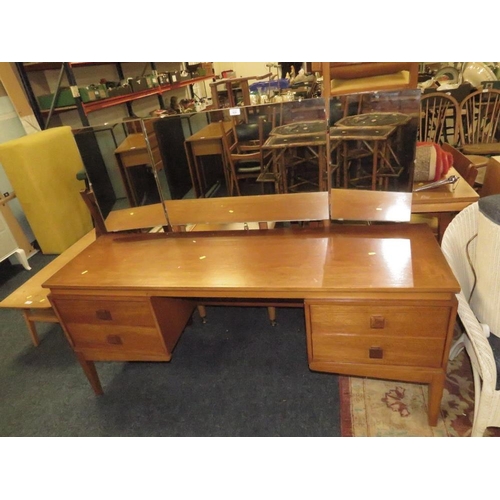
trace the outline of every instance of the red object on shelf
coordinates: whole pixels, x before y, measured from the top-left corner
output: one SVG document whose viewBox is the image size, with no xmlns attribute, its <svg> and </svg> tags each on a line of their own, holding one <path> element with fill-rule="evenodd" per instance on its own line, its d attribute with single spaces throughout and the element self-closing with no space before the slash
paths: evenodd
<svg viewBox="0 0 500 500">
<path fill-rule="evenodd" d="M 417 163 L 419 159 L 427 158 L 425 169 L 428 174 L 425 179 L 415 179 L 421 181 L 438 181 L 446 175 L 453 164 L 453 158 L 452 154 L 443 150 L 439 144 L 432 142 L 417 142 L 417 151 L 416 155 Z M 421 155 L 420 153 L 424 151 L 425 148 L 427 154 Z M 419 169 L 421 173 L 423 171 L 422 164 Z"/>
</svg>

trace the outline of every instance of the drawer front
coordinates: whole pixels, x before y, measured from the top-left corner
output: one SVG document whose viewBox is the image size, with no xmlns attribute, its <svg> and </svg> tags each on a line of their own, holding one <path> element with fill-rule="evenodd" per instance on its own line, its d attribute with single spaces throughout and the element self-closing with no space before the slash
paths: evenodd
<svg viewBox="0 0 500 500">
<path fill-rule="evenodd" d="M 438 368 L 442 365 L 442 361 L 450 319 L 451 307 L 447 305 L 436 305 L 368 300 L 366 301 L 311 303 L 307 305 L 309 319 L 307 327 L 309 358 L 310 362 L 321 362 L 425 367 Z"/>
<path fill-rule="evenodd" d="M 64 320 L 74 323 L 102 325 L 131 325 L 151 327 L 155 326 L 154 318 L 150 306 L 148 299 L 135 299 L 111 300 L 108 298 L 102 299 L 86 299 L 55 299 L 58 310 Z"/>
<path fill-rule="evenodd" d="M 361 334 L 394 335 L 408 337 L 420 337 L 445 338 L 448 326 L 450 311 L 449 307 L 437 306 L 379 305 L 375 302 L 371 303 L 363 303 L 335 304 L 313 304 L 309 305 L 312 332 L 316 334 L 328 333 Z"/>
<path fill-rule="evenodd" d="M 312 334 L 312 362 L 324 362 L 384 365 L 430 367 L 440 368 L 441 364 L 444 346 L 444 340 L 436 339 L 406 337 L 402 338 L 386 336 L 366 335 L 318 334 Z"/>
<path fill-rule="evenodd" d="M 148 353 L 157 354 L 166 352 L 161 335 L 156 326 L 153 314 L 148 299 L 125 299 L 119 300 L 101 299 L 61 299 L 55 298 L 53 301 L 69 335 L 77 350 L 99 350 L 135 353 Z"/>
</svg>

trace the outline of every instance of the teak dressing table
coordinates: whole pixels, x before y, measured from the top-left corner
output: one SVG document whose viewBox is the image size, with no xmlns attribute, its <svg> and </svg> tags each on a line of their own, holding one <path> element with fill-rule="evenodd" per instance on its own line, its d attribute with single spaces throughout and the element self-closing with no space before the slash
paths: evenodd
<svg viewBox="0 0 500 500">
<path fill-rule="evenodd" d="M 204 298 L 266 302 L 301 302 L 304 308 L 309 369 L 314 371 L 424 383 L 429 385 L 429 424 L 436 425 L 439 412 L 457 306 L 455 296 L 459 287 L 430 229 L 425 225 L 394 223 L 374 225 L 332 224 L 324 227 L 190 233 L 180 232 L 145 234 L 107 234 L 100 237 L 43 284 L 50 289 L 49 299 L 68 339 L 94 391 L 103 393 L 94 361 L 170 361 L 175 347 L 199 300 Z M 321 196 L 322 203 L 328 203 L 328 198 Z"/>
</svg>

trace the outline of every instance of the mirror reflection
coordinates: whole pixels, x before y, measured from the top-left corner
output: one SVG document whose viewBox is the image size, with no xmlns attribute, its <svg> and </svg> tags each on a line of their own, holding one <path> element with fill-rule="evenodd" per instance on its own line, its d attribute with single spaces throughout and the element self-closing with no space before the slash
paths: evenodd
<svg viewBox="0 0 500 500">
<path fill-rule="evenodd" d="M 330 102 L 329 134 L 330 144 L 331 178 L 333 187 L 393 191 L 411 192 L 412 188 L 420 102 L 420 90 L 410 90 L 370 92 L 331 97 Z"/>
<path fill-rule="evenodd" d="M 166 226 L 169 222 L 163 201 L 196 198 L 300 192 L 328 191 L 333 187 L 402 191 L 411 191 L 420 95 L 419 91 L 400 91 L 357 94 L 331 97 L 327 104 L 323 98 L 311 98 L 289 101 L 125 120 L 119 123 L 83 128 L 73 131 L 85 165 L 87 176 L 108 231 Z"/>
</svg>

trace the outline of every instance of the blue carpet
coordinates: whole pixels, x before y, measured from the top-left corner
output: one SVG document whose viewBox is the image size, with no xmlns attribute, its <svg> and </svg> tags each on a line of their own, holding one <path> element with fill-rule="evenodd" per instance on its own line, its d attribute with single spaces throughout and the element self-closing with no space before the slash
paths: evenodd
<svg viewBox="0 0 500 500">
<path fill-rule="evenodd" d="M 303 309 L 277 308 L 278 326 L 270 326 L 266 308 L 218 307 L 207 307 L 208 323 L 202 324 L 196 312 L 178 342 L 171 363 L 130 362 L 101 362 L 95 363 L 105 392 L 102 396 L 95 396 L 59 325 L 38 323 L 41 345 L 36 349 L 32 344 L 20 311 L 0 309 L 0 436 L 340 436 L 340 420 L 338 379 L 336 375 L 311 372 L 308 368 Z M 13 271 L 2 266 L 0 278 L 0 301 L 53 257 L 38 254 L 29 259 L 34 271 L 29 272 L 17 265 Z"/>
</svg>

